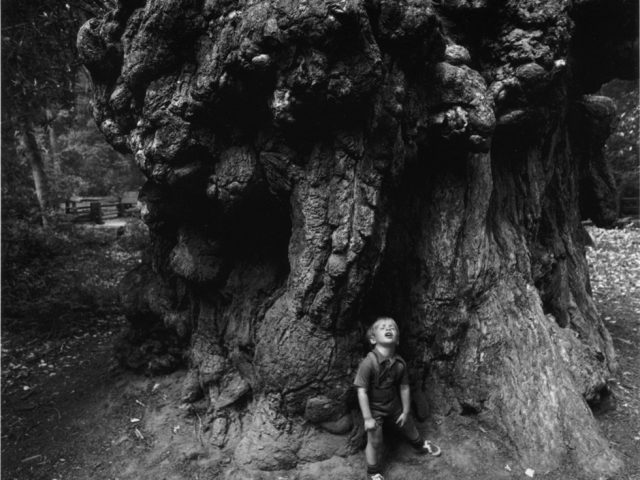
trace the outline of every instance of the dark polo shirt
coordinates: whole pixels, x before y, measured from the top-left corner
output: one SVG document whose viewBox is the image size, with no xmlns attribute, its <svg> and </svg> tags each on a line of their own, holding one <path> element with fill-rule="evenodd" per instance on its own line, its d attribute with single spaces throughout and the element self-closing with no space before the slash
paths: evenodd
<svg viewBox="0 0 640 480">
<path fill-rule="evenodd" d="M 405 361 L 398 354 L 386 358 L 374 349 L 361 362 L 354 381 L 356 387 L 366 389 L 369 397 L 370 408 L 374 417 L 384 416 L 401 412 L 402 407 L 399 395 L 399 385 L 409 385 L 409 380 Z"/>
</svg>

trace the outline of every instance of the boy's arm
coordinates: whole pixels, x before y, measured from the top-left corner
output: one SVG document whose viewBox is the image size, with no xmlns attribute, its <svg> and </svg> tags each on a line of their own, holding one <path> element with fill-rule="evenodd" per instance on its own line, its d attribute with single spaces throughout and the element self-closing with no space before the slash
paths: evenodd
<svg viewBox="0 0 640 480">
<path fill-rule="evenodd" d="M 402 406 L 402 414 L 408 414 L 410 410 L 410 386 L 407 384 L 400 384 L 400 394 Z"/>
<path fill-rule="evenodd" d="M 400 427 L 404 426 L 409 414 L 410 408 L 410 386 L 407 384 L 400 384 L 400 395 L 402 406 L 402 412 L 396 421 L 396 422 Z"/>
<path fill-rule="evenodd" d="M 364 420 L 364 424 L 365 430 L 370 430 L 376 428 L 376 423 L 372 416 L 369 404 L 369 400 L 367 390 L 361 387 L 357 387 L 357 393 L 359 404 Z"/>
</svg>

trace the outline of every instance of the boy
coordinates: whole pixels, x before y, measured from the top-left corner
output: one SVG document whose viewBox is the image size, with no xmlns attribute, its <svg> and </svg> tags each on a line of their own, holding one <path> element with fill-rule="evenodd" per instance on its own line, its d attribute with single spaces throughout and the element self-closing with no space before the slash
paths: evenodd
<svg viewBox="0 0 640 480">
<path fill-rule="evenodd" d="M 399 342 L 399 331 L 395 321 L 388 317 L 379 317 L 368 330 L 367 337 L 374 348 L 360 364 L 354 382 L 357 389 L 358 400 L 364 419 L 364 426 L 368 436 L 365 452 L 368 478 L 372 480 L 384 480 L 378 462 L 383 442 L 382 427 L 386 422 L 399 429 L 416 450 L 436 456 L 440 455 L 440 448 L 428 441 L 425 441 L 419 433 L 409 413 L 410 407 L 410 390 L 406 364 L 395 352 Z"/>
</svg>

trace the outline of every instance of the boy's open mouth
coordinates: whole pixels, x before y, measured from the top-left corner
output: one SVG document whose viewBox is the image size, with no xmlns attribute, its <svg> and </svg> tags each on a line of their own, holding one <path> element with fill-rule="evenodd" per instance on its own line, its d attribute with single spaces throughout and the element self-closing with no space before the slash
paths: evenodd
<svg viewBox="0 0 640 480">
<path fill-rule="evenodd" d="M 385 332 L 385 337 L 390 338 L 394 337 L 393 336 L 393 333 L 391 332 L 387 332 L 386 334 Z"/>
</svg>

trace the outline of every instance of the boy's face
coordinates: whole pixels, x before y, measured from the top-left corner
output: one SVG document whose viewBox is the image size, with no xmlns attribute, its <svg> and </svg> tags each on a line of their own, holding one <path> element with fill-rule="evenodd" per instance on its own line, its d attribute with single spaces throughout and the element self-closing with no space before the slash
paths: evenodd
<svg viewBox="0 0 640 480">
<path fill-rule="evenodd" d="M 370 342 L 374 345 L 378 344 L 385 346 L 397 345 L 399 341 L 399 334 L 397 326 L 394 320 L 390 319 L 383 319 L 376 322 L 373 327 L 372 337 L 370 338 Z"/>
</svg>

